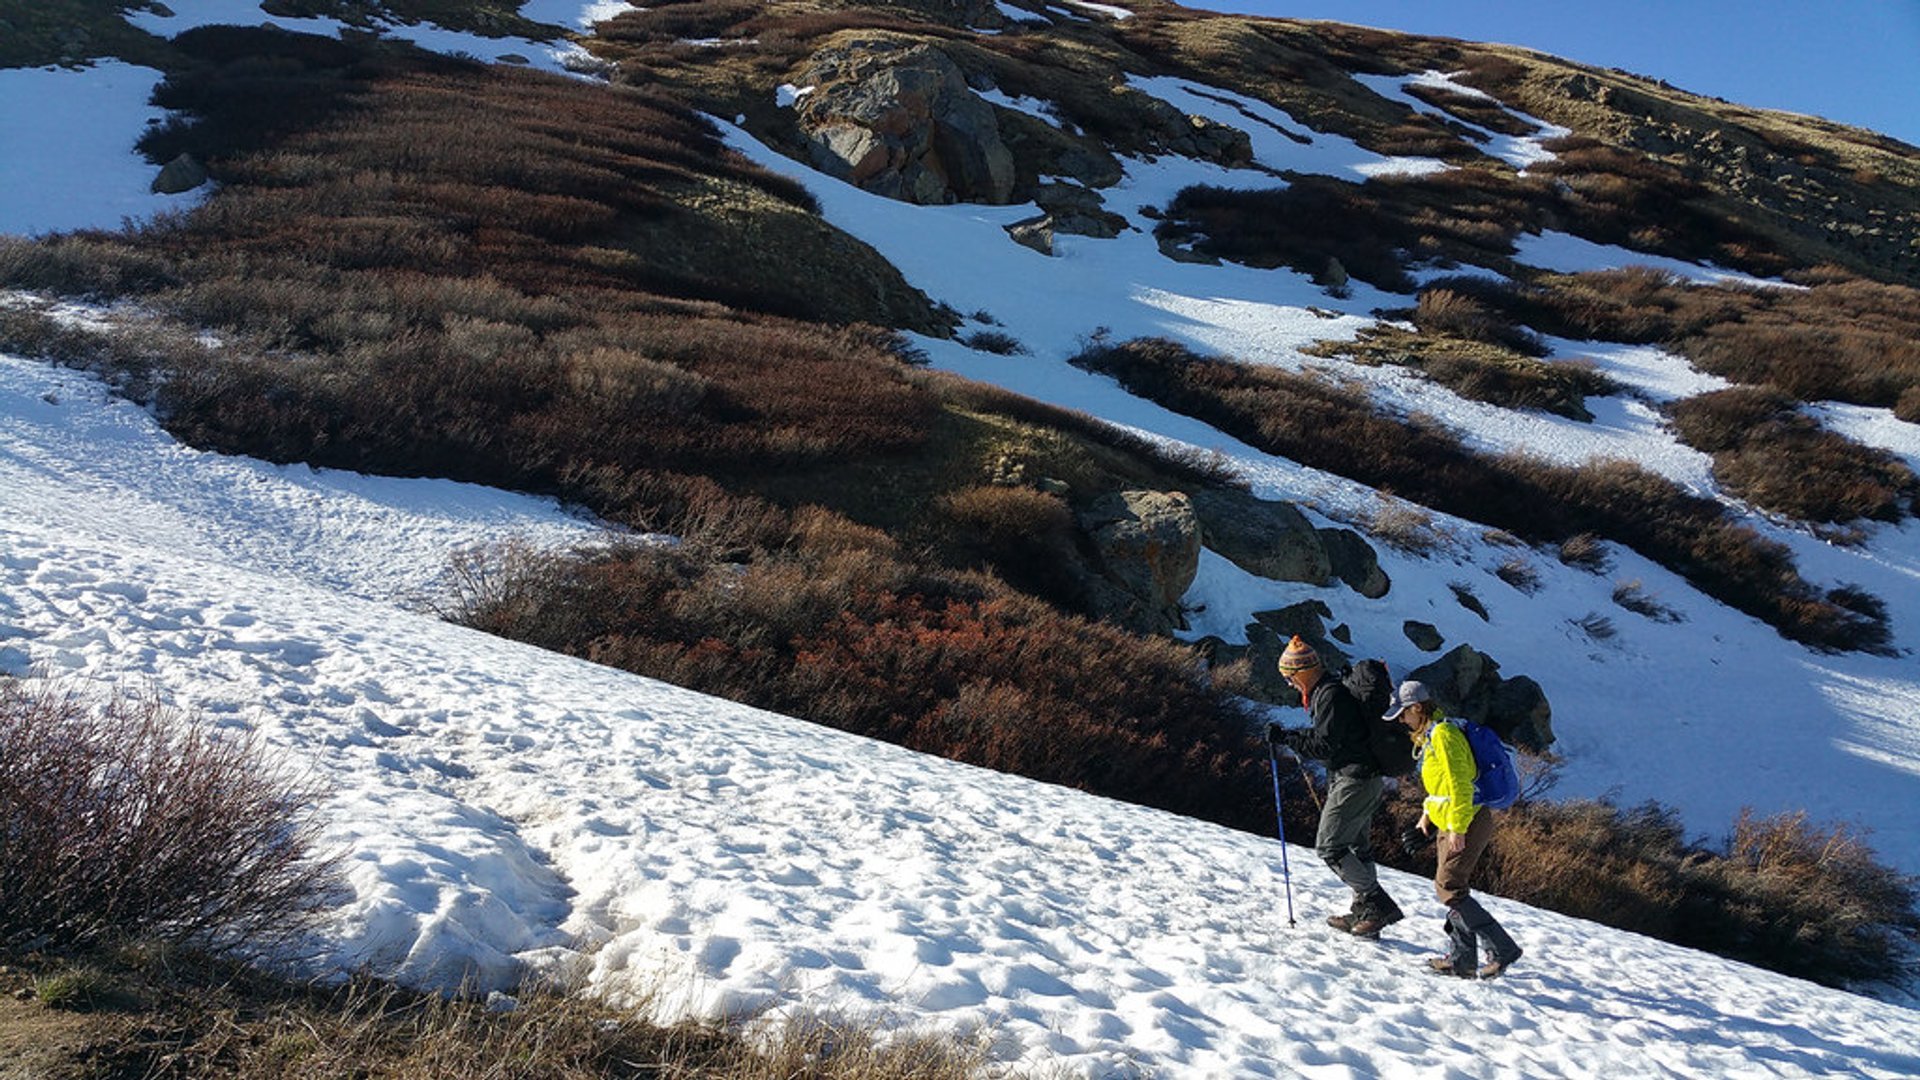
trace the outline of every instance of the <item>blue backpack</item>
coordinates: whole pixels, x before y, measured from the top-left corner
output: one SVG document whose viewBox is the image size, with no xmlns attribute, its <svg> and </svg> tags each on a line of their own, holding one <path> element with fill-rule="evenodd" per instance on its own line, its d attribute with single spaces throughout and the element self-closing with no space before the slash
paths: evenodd
<svg viewBox="0 0 1920 1080">
<path fill-rule="evenodd" d="M 1509 808 L 1519 798 L 1521 785 L 1511 751 L 1493 729 L 1477 722 L 1450 719 L 1445 722 L 1455 724 L 1465 735 L 1473 755 L 1477 771 L 1474 783 L 1474 805 L 1498 809 Z"/>
</svg>

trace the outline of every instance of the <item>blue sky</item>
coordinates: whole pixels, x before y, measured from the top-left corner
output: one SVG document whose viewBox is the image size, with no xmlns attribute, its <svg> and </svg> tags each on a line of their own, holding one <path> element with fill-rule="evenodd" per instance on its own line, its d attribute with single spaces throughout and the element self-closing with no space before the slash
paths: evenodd
<svg viewBox="0 0 1920 1080">
<path fill-rule="evenodd" d="M 1183 0 L 1193 8 L 1287 17 L 1328 19 L 1419 33 L 1521 45 L 1586 63 L 1620 68 L 1664 80 L 1686 90 L 1752 105 L 1808 113 L 1870 128 L 1920 146 L 1920 0 L 1612 0 L 1602 5 L 1551 0 Z"/>
</svg>

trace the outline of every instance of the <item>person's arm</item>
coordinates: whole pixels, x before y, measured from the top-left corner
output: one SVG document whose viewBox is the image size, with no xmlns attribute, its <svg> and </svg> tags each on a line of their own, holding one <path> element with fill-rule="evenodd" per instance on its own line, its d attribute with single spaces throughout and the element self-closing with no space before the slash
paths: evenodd
<svg viewBox="0 0 1920 1080">
<path fill-rule="evenodd" d="M 1316 760 L 1327 760 L 1331 757 L 1334 732 L 1338 725 L 1336 713 L 1338 695 L 1321 691 L 1318 687 L 1309 697 L 1306 704 L 1312 724 L 1310 728 L 1286 729 L 1285 745 L 1301 757 Z"/>
</svg>

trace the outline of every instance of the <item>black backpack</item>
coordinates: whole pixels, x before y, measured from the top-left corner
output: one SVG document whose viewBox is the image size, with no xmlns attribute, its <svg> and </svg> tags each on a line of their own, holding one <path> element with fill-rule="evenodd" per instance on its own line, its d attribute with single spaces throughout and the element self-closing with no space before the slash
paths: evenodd
<svg viewBox="0 0 1920 1080">
<path fill-rule="evenodd" d="M 1384 715 L 1393 698 L 1393 684 L 1387 666 L 1378 659 L 1364 659 L 1353 664 L 1341 677 L 1341 683 L 1359 704 L 1362 721 L 1368 733 L 1369 747 L 1382 776 L 1398 777 L 1412 774 L 1415 762 L 1412 738 L 1405 726 L 1396 720 L 1386 720 Z"/>
</svg>

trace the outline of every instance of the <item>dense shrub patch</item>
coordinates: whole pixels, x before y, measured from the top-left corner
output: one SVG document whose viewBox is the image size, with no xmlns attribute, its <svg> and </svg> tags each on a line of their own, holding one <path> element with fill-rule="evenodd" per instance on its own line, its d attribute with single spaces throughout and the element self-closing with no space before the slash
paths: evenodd
<svg viewBox="0 0 1920 1080">
<path fill-rule="evenodd" d="M 1886 649 L 1890 630 L 1824 595 L 1800 577 L 1787 549 L 1732 521 L 1719 503 L 1687 493 L 1672 483 L 1627 462 L 1594 463 L 1575 468 L 1518 456 L 1488 457 L 1467 450 L 1452 434 L 1417 417 L 1403 422 L 1377 413 L 1362 392 L 1305 375 L 1197 356 L 1170 340 L 1145 340 L 1091 348 L 1073 359 L 1074 364 L 1114 376 L 1132 392 L 1201 419 L 1268 451 L 1388 490 L 1426 506 L 1499 527 L 1536 543 L 1562 542 L 1587 531 L 1632 547 L 1687 578 L 1709 595 L 1769 622 L 1789 638 L 1826 649 Z"/>
<path fill-rule="evenodd" d="M 1817 421 L 1798 410 L 1792 398 L 1780 391 L 1738 386 L 1673 403 L 1667 411 L 1683 440 L 1714 457 L 1714 476 L 1730 490 L 1761 507 L 1808 521 L 1838 523 L 1861 518 L 1896 521 L 1909 512 L 1920 485 L 1911 470 L 1890 453 L 1861 445 L 1821 427 Z"/>
<path fill-rule="evenodd" d="M 509 573 L 467 572 L 486 587 L 470 590 L 458 607 L 469 625 L 726 697 L 936 754 L 1252 830 L 1271 812 L 1248 717 L 1228 686 L 1213 685 L 1189 648 L 1067 615 L 982 577 L 916 570 L 896 557 L 883 537 L 818 511 L 796 514 L 789 546 L 739 565 L 673 547 L 626 547 L 614 551 L 525 560 Z"/>
<path fill-rule="evenodd" d="M 1378 179 L 1355 185 L 1323 176 L 1295 176 L 1285 189 L 1241 190 L 1198 186 L 1183 190 L 1165 209 L 1165 220 L 1154 232 L 1160 240 L 1190 245 L 1198 252 L 1256 267 L 1287 266 L 1307 275 L 1321 275 L 1331 259 L 1338 259 L 1352 277 L 1392 292 L 1414 291 L 1405 266 L 1410 259 L 1448 259 L 1497 266 L 1513 253 L 1512 238 L 1535 217 L 1526 200 L 1513 198 L 1512 179 L 1478 169 L 1459 169 L 1414 180 Z"/>
<path fill-rule="evenodd" d="M 1456 276 L 1430 285 L 1474 300 L 1489 313 L 1547 334 L 1578 339 L 1661 345 L 1676 350 L 1701 369 L 1743 384 L 1774 387 L 1801 401 L 1833 400 L 1914 411 L 1920 398 L 1920 289 L 1860 280 L 1834 269 L 1806 272 L 1807 288 L 1737 288 L 1690 285 L 1664 271 L 1645 267 L 1542 277 L 1527 284 Z"/>
<path fill-rule="evenodd" d="M 1533 802 L 1508 815 L 1491 858 L 1488 887 L 1499 894 L 1832 985 L 1890 978 L 1900 973 L 1896 940 L 1919 929 L 1914 881 L 1878 862 L 1860 834 L 1843 825 L 1822 827 L 1811 824 L 1803 813 L 1764 818 L 1744 811 L 1722 845 L 1689 843 L 1673 810 L 1650 803 L 1626 810 L 1600 801 L 1560 803 Z"/>
</svg>

